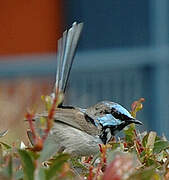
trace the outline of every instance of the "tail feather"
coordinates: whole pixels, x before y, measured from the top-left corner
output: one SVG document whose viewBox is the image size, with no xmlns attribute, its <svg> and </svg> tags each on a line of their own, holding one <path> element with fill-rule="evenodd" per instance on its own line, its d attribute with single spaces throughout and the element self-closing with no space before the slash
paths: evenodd
<svg viewBox="0 0 169 180">
<path fill-rule="evenodd" d="M 58 41 L 58 45 L 57 60 L 57 64 L 56 77 L 55 88 L 58 88 L 60 92 L 61 88 L 61 76 L 63 69 L 63 61 L 65 50 L 66 43 L 67 33 L 67 29 L 63 34 L 63 35 Z"/>
<path fill-rule="evenodd" d="M 62 57 L 61 59 L 62 51 L 62 38 L 58 40 L 58 49 L 57 58 L 57 62 L 56 66 L 57 66 L 56 72 L 56 76 L 55 87 L 56 89 L 56 87 L 59 88 L 60 74 L 61 70 L 61 66 L 62 62 L 61 63 Z"/>
<path fill-rule="evenodd" d="M 64 93 L 66 89 L 68 80 L 72 65 L 75 53 L 80 35 L 83 27 L 83 23 L 81 23 L 77 24 L 76 21 L 69 30 L 64 32 L 62 38 L 61 37 L 58 41 L 58 45 L 57 62 L 57 69 L 56 76 L 55 89 L 56 87 L 59 91 Z"/>
<path fill-rule="evenodd" d="M 63 92 L 65 92 L 69 76 L 73 61 L 75 54 L 75 53 L 77 46 L 78 41 L 83 27 L 83 23 L 78 24 L 74 23 L 71 29 L 69 30 L 68 35 L 69 38 L 67 38 L 66 47 L 64 56 L 64 60 L 63 63 L 64 61 L 63 67 L 65 68 L 63 73 L 63 79 L 62 84 L 63 82 L 61 89 L 62 87 Z"/>
</svg>

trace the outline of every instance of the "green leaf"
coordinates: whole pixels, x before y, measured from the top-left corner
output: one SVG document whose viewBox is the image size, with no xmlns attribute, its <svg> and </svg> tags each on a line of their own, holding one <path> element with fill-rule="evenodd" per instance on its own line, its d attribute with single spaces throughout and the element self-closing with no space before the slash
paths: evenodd
<svg viewBox="0 0 169 180">
<path fill-rule="evenodd" d="M 143 150 L 140 155 L 140 159 L 141 163 L 144 163 L 146 159 L 146 155 L 145 157 L 146 153 L 146 152 L 147 151 Z"/>
<path fill-rule="evenodd" d="M 140 155 L 140 158 L 145 157 L 146 153 L 146 152 L 147 151 L 143 150 Z"/>
<path fill-rule="evenodd" d="M 70 160 L 72 167 L 75 167 L 81 169 L 83 171 L 87 171 L 88 169 L 79 159 L 78 157 L 74 157 L 70 159 Z"/>
<path fill-rule="evenodd" d="M 0 144 L 2 144 L 4 148 L 5 146 L 5 149 L 11 149 L 11 146 L 3 142 L 0 142 Z"/>
<path fill-rule="evenodd" d="M 134 142 L 133 141 L 135 137 L 134 131 L 135 129 L 135 127 L 132 123 L 128 128 L 127 130 L 124 130 L 125 138 L 127 143 L 129 143 L 133 144 Z"/>
<path fill-rule="evenodd" d="M 156 154 L 155 158 L 156 156 L 156 161 L 159 162 L 164 163 L 164 161 L 163 160 L 168 156 L 167 151 L 166 153 L 163 149 L 160 153 Z"/>
<path fill-rule="evenodd" d="M 70 157 L 70 155 L 66 154 L 59 154 L 52 162 L 52 164 L 48 170 L 46 171 L 47 179 L 50 179 L 54 177 L 57 173 L 61 171 L 61 169 L 63 166 L 66 161 L 67 163 L 67 161 Z"/>
<path fill-rule="evenodd" d="M 3 156 L 3 151 L 1 143 L 0 145 L 0 166 L 2 164 Z"/>
<path fill-rule="evenodd" d="M 44 145 L 43 149 L 40 153 L 40 156 L 38 160 L 40 164 L 41 163 L 44 161 L 48 160 L 51 156 L 55 155 L 58 148 L 58 146 L 55 141 L 53 137 L 48 137 L 45 142 Z"/>
<path fill-rule="evenodd" d="M 38 180 L 46 180 L 46 170 L 44 168 L 40 168 L 36 170 L 38 171 L 35 173 L 35 179 Z"/>
<path fill-rule="evenodd" d="M 24 179 L 29 180 L 33 180 L 34 178 L 34 171 L 35 167 L 31 156 L 26 150 L 23 150 L 19 149 L 18 152 L 21 158 L 21 159 L 23 166 L 24 175 Z"/>
<path fill-rule="evenodd" d="M 152 165 L 156 166 L 157 165 L 156 161 L 150 158 L 147 158 L 145 164 L 146 162 L 146 166 L 154 166 Z"/>
<path fill-rule="evenodd" d="M 160 153 L 161 151 L 166 149 L 169 148 L 169 141 L 165 141 L 161 140 L 160 141 L 156 141 L 154 144 L 153 152 L 156 153 Z"/>
<path fill-rule="evenodd" d="M 31 159 L 37 160 L 39 157 L 40 156 L 39 153 L 31 151 L 28 151 L 28 152 L 30 156 L 31 157 L 33 158 Z"/>
<path fill-rule="evenodd" d="M 11 179 L 12 178 L 13 172 L 13 167 L 12 160 L 12 156 L 9 157 L 9 162 L 7 167 L 8 171 L 8 175 Z"/>
<path fill-rule="evenodd" d="M 156 136 L 155 142 L 156 141 L 158 141 L 163 140 L 163 141 L 165 140 L 161 138 L 163 137 Z"/>
<path fill-rule="evenodd" d="M 39 119 L 41 125 L 44 126 L 46 125 L 46 121 L 47 121 L 46 117 L 40 117 L 40 121 Z"/>
<path fill-rule="evenodd" d="M 132 109 L 131 114 L 135 119 L 136 117 L 136 113 L 142 109 L 143 108 L 143 104 L 142 103 L 146 100 L 144 98 L 140 98 L 138 101 L 134 101 L 131 106 Z"/>
<path fill-rule="evenodd" d="M 52 106 L 52 100 L 51 96 L 43 96 L 45 95 L 41 96 L 42 101 L 45 103 L 45 107 L 48 112 L 51 108 Z"/>
<path fill-rule="evenodd" d="M 151 167 L 152 168 L 147 168 L 142 170 L 142 169 L 137 171 L 127 179 L 130 180 L 150 180 L 155 174 L 155 169 Z"/>
<path fill-rule="evenodd" d="M 114 143 L 110 143 L 112 147 L 111 146 L 112 150 L 118 149 L 116 148 L 120 147 L 120 143 L 118 142 L 112 142 Z"/>
<path fill-rule="evenodd" d="M 154 145 L 156 137 L 156 132 L 151 131 L 148 136 L 146 147 L 146 148 L 153 149 L 154 147 Z"/>
<path fill-rule="evenodd" d="M 150 134 L 147 134 L 143 137 L 142 144 L 145 148 L 147 143 L 148 137 L 148 135 Z"/>
<path fill-rule="evenodd" d="M 20 180 L 24 178 L 24 174 L 23 170 L 17 170 L 15 174 L 15 178 L 16 180 Z"/>
<path fill-rule="evenodd" d="M 10 154 L 8 157 L 8 162 L 7 166 L 4 167 L 2 173 L 3 171 L 3 174 L 7 177 L 11 179 L 13 175 L 13 170 L 12 157 Z"/>
</svg>

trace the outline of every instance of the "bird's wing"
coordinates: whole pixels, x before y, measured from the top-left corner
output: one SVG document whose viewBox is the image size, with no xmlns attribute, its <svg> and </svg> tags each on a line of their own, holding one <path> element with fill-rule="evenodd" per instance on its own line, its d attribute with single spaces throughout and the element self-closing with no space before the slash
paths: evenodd
<svg viewBox="0 0 169 180">
<path fill-rule="evenodd" d="M 69 30 L 64 32 L 62 37 L 58 40 L 58 44 L 57 61 L 57 67 L 56 76 L 55 89 L 58 89 L 60 93 L 61 92 L 65 93 L 66 88 L 69 77 L 70 72 L 75 54 L 75 53 L 80 35 L 83 27 L 83 23 L 81 23 L 77 24 L 76 21 Z M 55 94 L 55 91 L 54 92 Z"/>
<path fill-rule="evenodd" d="M 92 135 L 98 135 L 100 131 L 99 130 L 95 125 L 86 118 L 84 113 L 76 109 L 67 109 L 57 108 L 54 115 L 54 120 L 56 123 L 56 127 L 57 125 L 57 123 L 63 123 L 80 130 Z M 33 118 L 36 120 L 40 119 L 40 117 L 47 117 L 49 113 L 45 112 L 44 113 L 38 114 Z"/>
</svg>

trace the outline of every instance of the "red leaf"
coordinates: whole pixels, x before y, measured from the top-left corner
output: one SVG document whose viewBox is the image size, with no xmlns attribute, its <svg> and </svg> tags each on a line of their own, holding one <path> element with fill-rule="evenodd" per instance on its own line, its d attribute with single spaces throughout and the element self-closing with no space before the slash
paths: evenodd
<svg viewBox="0 0 169 180">
<path fill-rule="evenodd" d="M 133 159 L 129 156 L 123 155 L 117 155 L 113 161 L 108 165 L 105 171 L 103 178 L 103 180 L 119 180 L 123 179 L 124 174 L 129 172 L 128 171 L 132 168 L 133 163 L 132 160 Z"/>
</svg>

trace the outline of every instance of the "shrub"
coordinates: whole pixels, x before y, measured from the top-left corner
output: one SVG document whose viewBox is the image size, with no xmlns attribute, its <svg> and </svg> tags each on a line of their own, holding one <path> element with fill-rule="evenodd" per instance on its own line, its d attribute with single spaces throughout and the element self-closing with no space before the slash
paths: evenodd
<svg viewBox="0 0 169 180">
<path fill-rule="evenodd" d="M 156 132 L 147 132 L 139 133 L 136 129 L 134 123 L 124 129 L 124 138 L 113 138 L 109 144 L 105 145 L 100 145 L 100 152 L 97 156 L 83 157 L 72 157 L 71 155 L 57 152 L 52 158 L 50 154 L 52 146 L 45 146 L 44 144 L 50 130 L 52 128 L 54 111 L 62 98 L 62 94 L 58 94 L 52 104 L 50 97 L 42 97 L 48 111 L 48 119 L 41 118 L 41 122 L 46 121 L 46 127 L 44 130 L 43 136 L 39 136 L 36 131 L 32 120 L 34 116 L 34 113 L 26 113 L 26 119 L 28 120 L 32 134 L 32 137 L 35 145 L 26 147 L 22 141 L 19 148 L 0 141 L 0 179 L 20 179 L 33 180 L 68 179 L 109 180 L 119 180 L 123 179 L 144 180 L 152 179 L 156 180 L 161 179 L 169 179 L 169 141 L 164 137 L 159 137 Z M 131 113 L 134 117 L 138 111 L 142 109 L 143 97 L 140 100 L 133 102 Z M 0 135 L 2 138 L 8 131 L 4 131 Z"/>
</svg>

